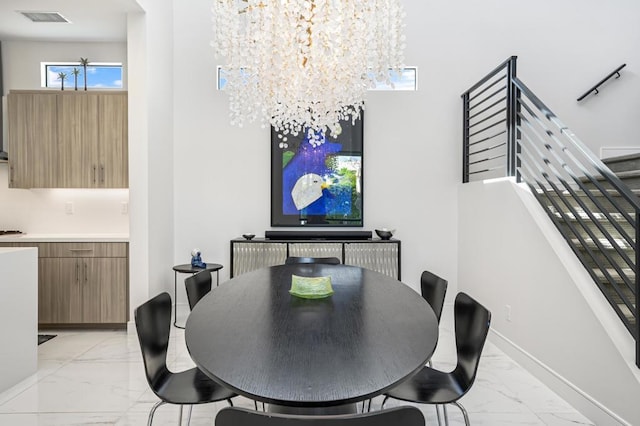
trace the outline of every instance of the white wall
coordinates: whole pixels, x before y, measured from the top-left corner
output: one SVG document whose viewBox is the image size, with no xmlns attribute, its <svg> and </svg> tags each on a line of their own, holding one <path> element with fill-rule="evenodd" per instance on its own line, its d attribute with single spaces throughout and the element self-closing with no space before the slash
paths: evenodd
<svg viewBox="0 0 640 426">
<path fill-rule="evenodd" d="M 0 229 L 19 230 L 33 234 L 128 234 L 129 224 L 129 215 L 121 213 L 121 203 L 128 202 L 129 191 L 125 189 L 91 190 L 65 189 L 7 189 L 7 185 L 1 184 L 8 182 L 8 165 L 0 162 L 0 222 Z M 70 201 L 73 205 L 73 214 L 66 214 L 66 205 Z"/>
<path fill-rule="evenodd" d="M 597 153 L 601 145 L 636 145 L 634 119 L 640 111 L 640 80 L 636 76 L 640 53 L 637 49 L 640 30 L 633 19 L 640 11 L 640 4 L 632 0 L 597 1 L 545 0 L 534 2 L 452 0 L 436 2 L 405 1 L 408 42 L 406 64 L 419 66 L 419 91 L 412 93 L 370 93 L 365 114 L 365 193 L 364 197 L 365 231 L 380 227 L 396 228 L 403 245 L 403 280 L 417 288 L 419 273 L 426 268 L 449 279 L 453 295 L 457 282 L 457 185 L 460 180 L 461 93 L 510 55 L 519 55 L 519 75 Z M 226 96 L 215 90 L 215 61 L 211 47 L 210 0 L 183 1 L 138 1 L 147 12 L 129 21 L 128 61 L 135 57 L 136 67 L 129 70 L 129 87 L 132 110 L 130 118 L 130 203 L 132 246 L 132 288 L 172 289 L 172 264 L 188 262 L 192 248 L 201 248 L 205 261 L 224 263 L 221 279 L 228 277 L 229 240 L 247 231 L 261 235 L 269 227 L 269 131 L 256 125 L 240 129 L 229 126 Z M 624 75 L 587 104 L 575 104 L 575 98 L 621 62 L 628 63 Z M 68 53 L 72 60 L 81 55 L 102 60 L 102 55 L 84 50 Z M 148 292 L 144 290 L 132 298 L 132 308 Z M 4 51 L 13 50 L 7 42 Z"/>
<path fill-rule="evenodd" d="M 172 291 L 173 275 L 171 271 L 174 233 L 173 134 L 173 51 L 172 40 L 173 34 L 172 19 L 173 9 L 171 0 L 140 0 L 139 4 L 146 13 L 131 13 L 128 18 L 128 30 L 129 60 L 132 66 L 129 72 L 129 99 L 131 108 L 129 119 L 129 161 L 131 206 L 130 259 L 130 306 L 132 310 L 148 298 L 162 291 Z"/>
<path fill-rule="evenodd" d="M 508 180 L 459 185 L 459 289 L 470 294 L 492 311 L 492 340 L 598 425 L 618 424 L 622 418 L 629 424 L 640 424 L 640 412 L 637 408 L 637 396 L 640 392 L 640 373 L 634 365 L 634 342 L 589 276 L 530 192 Z"/>
<path fill-rule="evenodd" d="M 270 226 L 269 210 L 270 202 L 270 133 L 257 124 L 243 128 L 230 127 L 228 116 L 228 104 L 225 94 L 215 90 L 215 59 L 209 44 L 211 37 L 210 3 L 206 0 L 190 2 L 189 8 L 176 7 L 174 18 L 175 86 L 174 131 L 175 151 L 175 262 L 188 262 L 190 251 L 195 247 L 202 249 L 204 260 L 229 265 L 229 240 L 248 231 L 261 236 Z M 450 189 L 458 180 L 457 137 L 458 87 L 439 92 L 436 99 L 432 90 L 425 83 L 423 91 L 412 93 L 371 93 L 365 110 L 364 149 L 364 230 L 380 227 L 396 228 L 396 237 L 403 241 L 403 278 L 416 286 L 421 270 L 428 268 L 456 282 L 456 196 Z M 413 37 L 407 63 L 421 66 L 428 74 L 429 60 L 420 49 L 420 37 Z M 410 19 L 410 31 L 417 35 L 421 22 Z M 225 268 L 220 272 L 223 279 L 230 272 Z"/>
<path fill-rule="evenodd" d="M 107 43 L 90 43 L 15 41 L 3 41 L 2 47 L 4 88 L 5 94 L 10 90 L 40 89 L 41 79 L 40 62 L 56 62 L 79 61 L 80 57 L 88 58 L 92 62 L 123 62 L 123 84 L 126 90 L 126 80 L 127 48 L 126 43 L 111 42 Z M 73 82 L 71 78 L 65 86 L 73 88 Z"/>
<path fill-rule="evenodd" d="M 449 279 L 455 289 L 457 270 L 457 184 L 460 180 L 461 93 L 510 55 L 519 55 L 519 75 L 573 128 L 598 152 L 600 144 L 629 144 L 635 131 L 631 118 L 640 113 L 640 82 L 633 71 L 640 62 L 640 54 L 636 48 L 640 30 L 633 20 L 640 6 L 631 0 L 619 0 L 604 3 L 592 0 L 583 2 L 567 1 L 512 2 L 507 0 L 470 1 L 459 0 L 443 2 L 405 2 L 408 44 L 405 63 L 419 67 L 419 91 L 414 93 L 370 92 L 365 113 L 364 230 L 385 226 L 398 229 L 396 236 L 403 241 L 403 279 L 415 286 L 421 271 L 428 268 Z M 209 44 L 212 35 L 208 0 L 195 0 L 186 7 L 174 2 L 174 78 L 175 263 L 188 262 L 191 248 L 201 248 L 205 261 L 229 264 L 229 240 L 247 231 L 260 235 L 269 227 L 269 132 L 255 124 L 241 129 L 230 127 L 225 94 L 215 91 L 215 59 Z M 605 116 L 596 120 L 583 105 L 575 105 L 576 97 L 620 62 L 628 62 L 626 75 L 589 103 Z M 605 130 L 611 122 L 619 123 L 615 131 Z M 616 103 L 615 108 L 597 105 Z"/>
<path fill-rule="evenodd" d="M 28 233 L 47 234 L 52 233 L 127 234 L 129 230 L 129 216 L 121 213 L 121 203 L 129 201 L 129 191 L 120 189 L 97 190 L 81 189 L 8 189 L 8 164 L 0 162 L 0 229 L 17 229 Z M 62 43 L 3 41 L 3 74 L 5 95 L 11 90 L 41 89 L 40 61 L 76 61 L 82 56 L 96 62 L 121 62 L 126 65 L 126 57 L 127 47 L 125 43 Z M 66 202 L 72 202 L 74 213 L 70 215 L 65 213 Z"/>
</svg>

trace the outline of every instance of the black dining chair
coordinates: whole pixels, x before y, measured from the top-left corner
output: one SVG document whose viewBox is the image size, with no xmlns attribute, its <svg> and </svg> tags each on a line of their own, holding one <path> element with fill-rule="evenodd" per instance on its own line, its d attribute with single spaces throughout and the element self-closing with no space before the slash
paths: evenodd
<svg viewBox="0 0 640 426">
<path fill-rule="evenodd" d="M 446 292 L 448 285 L 448 281 L 430 272 L 425 270 L 421 275 L 420 281 L 421 285 L 421 295 L 431 307 L 435 314 L 439 324 L 444 304 Z M 371 401 L 369 399 L 367 411 L 371 409 Z M 427 364 L 428 366 L 432 366 L 432 362 L 430 359 Z M 437 410 L 438 419 L 440 422 L 440 414 Z M 363 404 L 363 411 L 364 409 L 364 402 Z"/>
<path fill-rule="evenodd" d="M 453 404 L 459 407 L 464 417 L 465 425 L 470 426 L 468 415 L 465 408 L 460 404 L 459 399 L 469 391 L 474 383 L 480 358 L 489 330 L 492 313 L 466 293 L 460 292 L 456 297 L 454 305 L 455 333 L 455 338 L 457 353 L 457 364 L 454 370 L 450 372 L 443 372 L 430 367 L 424 367 L 416 374 L 398 386 L 387 392 L 382 403 L 382 409 L 389 398 L 417 403 L 434 404 Z M 445 424 L 449 425 L 446 409 L 443 405 L 444 410 Z"/>
<path fill-rule="evenodd" d="M 421 289 L 421 296 L 429 303 L 435 314 L 439 325 L 445 300 L 446 292 L 448 285 L 448 281 L 429 271 L 424 270 L 420 279 Z M 441 423 L 440 412 L 436 404 L 436 411 L 439 425 Z M 432 367 L 433 364 L 431 359 L 427 362 L 427 366 Z"/>
<path fill-rule="evenodd" d="M 170 294 L 163 292 L 136 308 L 134 314 L 137 333 L 141 349 L 147 381 L 151 389 L 160 400 L 152 407 L 148 420 L 148 426 L 152 424 L 154 414 L 158 407 L 167 403 L 180 405 L 180 413 L 179 424 L 182 424 L 183 406 L 227 400 L 232 405 L 231 398 L 237 395 L 210 379 L 196 367 L 185 371 L 177 372 L 170 371 L 167 366 L 167 353 L 170 333 L 172 304 Z M 188 419 L 189 424 L 191 415 L 190 409 Z"/>
<path fill-rule="evenodd" d="M 425 426 L 424 416 L 418 408 L 408 406 L 368 413 L 349 415 L 312 415 L 314 416 L 280 414 L 259 412 L 241 408 L 225 408 L 219 411 L 215 420 L 215 426 L 388 426 L 392 425 L 413 426 Z"/>
<path fill-rule="evenodd" d="M 285 260 L 285 264 L 289 265 L 290 264 L 324 264 L 337 265 L 341 264 L 341 260 L 336 257 L 302 257 L 290 256 Z"/>
<path fill-rule="evenodd" d="M 211 273 L 207 269 L 185 278 L 185 285 L 188 302 L 192 311 L 195 306 L 205 295 L 211 291 L 212 285 L 212 280 Z"/>
<path fill-rule="evenodd" d="M 425 270 L 421 275 L 420 281 L 421 285 L 421 295 L 429 304 L 433 310 L 439 323 L 441 316 L 444 304 L 448 281 L 430 272 Z"/>
</svg>

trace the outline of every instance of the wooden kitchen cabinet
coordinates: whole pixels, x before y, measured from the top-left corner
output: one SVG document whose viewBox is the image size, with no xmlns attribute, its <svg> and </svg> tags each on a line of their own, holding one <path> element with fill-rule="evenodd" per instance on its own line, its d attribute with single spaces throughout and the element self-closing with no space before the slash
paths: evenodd
<svg viewBox="0 0 640 426">
<path fill-rule="evenodd" d="M 9 168 L 9 188 L 19 188 L 56 187 L 59 185 L 57 167 L 51 167 L 58 163 L 59 148 L 58 139 L 57 95 L 53 93 L 33 93 L 29 92 L 16 95 L 10 94 L 7 101 L 8 111 L 8 142 L 7 149 L 10 153 Z"/>
<path fill-rule="evenodd" d="M 102 92 L 94 91 L 70 91 L 66 92 L 36 91 L 11 91 L 8 96 L 9 112 L 9 142 L 10 188 L 128 188 L 128 149 L 127 92 L 117 91 Z"/>
<path fill-rule="evenodd" d="M 39 248 L 38 320 L 40 326 L 70 325 L 95 326 L 125 326 L 128 320 L 128 243 L 60 243 L 40 242 L 38 243 L 10 243 L 1 245 L 20 246 L 35 246 Z"/>
</svg>

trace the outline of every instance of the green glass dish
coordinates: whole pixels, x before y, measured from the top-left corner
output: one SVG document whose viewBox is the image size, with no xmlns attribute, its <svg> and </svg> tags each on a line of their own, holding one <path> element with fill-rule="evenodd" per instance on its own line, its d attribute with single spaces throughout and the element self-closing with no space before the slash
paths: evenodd
<svg viewBox="0 0 640 426">
<path fill-rule="evenodd" d="M 307 277 L 292 275 L 290 294 L 300 298 L 315 299 L 328 297 L 334 293 L 331 283 L 331 277 L 328 276 L 324 277 Z"/>
</svg>

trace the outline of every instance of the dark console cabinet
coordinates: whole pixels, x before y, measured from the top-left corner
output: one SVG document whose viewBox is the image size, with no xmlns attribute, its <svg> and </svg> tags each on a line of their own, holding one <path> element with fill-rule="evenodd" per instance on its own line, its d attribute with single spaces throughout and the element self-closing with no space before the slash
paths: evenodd
<svg viewBox="0 0 640 426">
<path fill-rule="evenodd" d="M 283 264 L 288 256 L 322 257 L 335 257 L 340 258 L 343 264 L 363 267 L 401 280 L 401 241 L 393 239 L 389 240 L 369 239 L 365 240 L 359 239 L 349 240 L 297 239 L 293 240 L 277 239 L 258 239 L 248 240 L 240 238 L 231 240 L 231 278 L 263 267 Z"/>
</svg>

